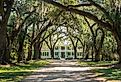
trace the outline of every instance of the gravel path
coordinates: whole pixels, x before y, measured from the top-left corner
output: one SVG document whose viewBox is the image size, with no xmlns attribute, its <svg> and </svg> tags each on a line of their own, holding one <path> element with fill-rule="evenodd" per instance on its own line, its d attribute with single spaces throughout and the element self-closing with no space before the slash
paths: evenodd
<svg viewBox="0 0 121 82">
<path fill-rule="evenodd" d="M 104 82 L 104 79 L 96 78 L 98 76 L 88 71 L 92 69 L 91 67 L 79 67 L 79 66 L 75 60 L 54 60 L 52 61 L 51 59 L 51 64 L 47 66 L 46 66 L 43 68 L 38 69 L 36 72 L 29 76 L 28 76 L 23 80 L 20 82 Z"/>
</svg>

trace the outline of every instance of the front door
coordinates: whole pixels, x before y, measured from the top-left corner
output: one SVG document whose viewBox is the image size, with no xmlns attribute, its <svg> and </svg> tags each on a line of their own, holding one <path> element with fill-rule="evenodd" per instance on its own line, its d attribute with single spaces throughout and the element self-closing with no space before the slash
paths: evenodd
<svg viewBox="0 0 121 82">
<path fill-rule="evenodd" d="M 65 52 L 61 52 L 61 58 L 65 58 Z"/>
</svg>

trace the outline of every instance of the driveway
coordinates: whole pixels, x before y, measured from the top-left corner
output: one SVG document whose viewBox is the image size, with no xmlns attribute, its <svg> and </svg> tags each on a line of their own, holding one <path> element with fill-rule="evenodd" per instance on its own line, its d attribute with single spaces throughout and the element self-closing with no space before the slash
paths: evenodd
<svg viewBox="0 0 121 82">
<path fill-rule="evenodd" d="M 29 76 L 28 76 L 23 80 L 20 82 L 105 82 L 104 79 L 100 78 L 97 78 L 98 75 L 95 74 L 90 72 L 91 69 L 94 69 L 91 67 L 80 67 L 77 62 L 76 60 L 51 60 L 51 62 L 50 60 L 51 64 L 42 68 L 38 69 L 36 72 Z"/>
</svg>

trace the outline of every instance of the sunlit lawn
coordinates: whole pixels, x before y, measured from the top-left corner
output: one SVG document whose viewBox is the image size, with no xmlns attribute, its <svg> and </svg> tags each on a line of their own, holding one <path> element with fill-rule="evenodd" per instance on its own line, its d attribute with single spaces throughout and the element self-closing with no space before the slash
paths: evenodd
<svg viewBox="0 0 121 82">
<path fill-rule="evenodd" d="M 117 61 L 101 61 L 97 62 L 85 61 L 78 61 L 78 62 L 80 66 L 89 67 L 93 67 L 102 66 L 111 65 L 117 63 Z"/>
<path fill-rule="evenodd" d="M 4 67 L 6 66 L 1 66 L 0 69 L 0 82 L 14 82 L 19 81 L 25 77 L 25 76 L 30 74 L 36 69 L 46 65 L 50 63 L 49 62 L 45 60 L 42 60 L 38 61 L 30 61 L 30 63 L 28 64 L 26 64 L 18 66 L 8 66 Z"/>
<path fill-rule="evenodd" d="M 118 79 L 118 82 L 121 82 L 121 69 L 111 68 L 113 67 L 108 67 L 104 69 L 93 69 L 92 72 L 94 72 L 96 74 L 102 74 L 97 77 L 105 78 L 107 81 L 106 82 L 110 81 L 110 82 L 114 81 L 112 82 L 117 82 Z M 115 64 L 118 62 L 116 61 L 107 61 L 93 62 L 79 61 L 80 66 L 89 67 L 101 67 L 110 65 Z"/>
</svg>

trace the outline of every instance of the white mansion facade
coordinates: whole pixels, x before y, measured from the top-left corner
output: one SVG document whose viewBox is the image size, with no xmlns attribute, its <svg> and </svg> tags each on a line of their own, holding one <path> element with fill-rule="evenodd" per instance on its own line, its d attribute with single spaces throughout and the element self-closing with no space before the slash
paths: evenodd
<svg viewBox="0 0 121 82">
<path fill-rule="evenodd" d="M 69 58 L 74 59 L 74 52 L 73 48 L 67 45 L 63 46 L 56 46 L 54 50 L 54 58 L 59 58 L 57 59 L 65 58 L 65 59 Z M 46 59 L 47 58 L 51 58 L 50 50 L 47 48 L 45 50 L 45 48 L 41 50 L 41 58 Z M 77 55 L 76 53 L 77 57 L 78 58 L 82 58 L 82 48 L 81 47 L 77 47 Z"/>
</svg>

